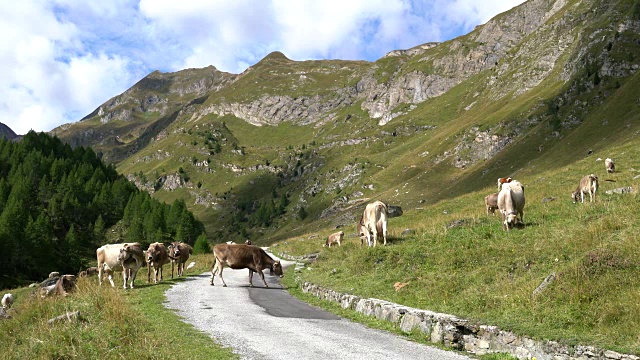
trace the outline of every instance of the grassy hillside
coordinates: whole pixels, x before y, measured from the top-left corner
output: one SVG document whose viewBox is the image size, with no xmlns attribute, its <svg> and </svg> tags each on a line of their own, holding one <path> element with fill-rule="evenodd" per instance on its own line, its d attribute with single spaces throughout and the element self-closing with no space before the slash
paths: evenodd
<svg viewBox="0 0 640 360">
<path fill-rule="evenodd" d="M 388 300 L 409 306 L 449 313 L 542 339 L 551 339 L 572 344 L 594 345 L 627 353 L 640 354 L 640 348 L 636 330 L 640 324 L 640 308 L 635 300 L 640 293 L 640 271 L 636 238 L 640 216 L 637 210 L 640 202 L 637 195 L 640 171 L 640 145 L 637 127 L 611 135 L 610 141 L 592 144 L 594 151 L 589 156 L 586 149 L 573 152 L 575 159 L 568 165 L 556 164 L 564 150 L 558 145 L 558 156 L 551 157 L 548 162 L 536 161 L 515 177 L 524 184 L 527 201 L 524 212 L 525 228 L 504 232 L 498 217 L 484 215 L 483 197 L 497 189 L 492 185 L 406 212 L 402 217 L 389 219 L 390 243 L 387 247 L 361 248 L 353 226 L 344 229 L 348 240 L 343 247 L 321 248 L 324 239 L 333 229 L 307 233 L 276 243 L 273 249 L 278 252 L 296 255 L 320 251 L 319 259 L 301 273 L 302 279 L 343 292 Z M 569 196 L 582 176 L 591 173 L 598 174 L 601 186 L 595 203 L 573 204 Z M 621 166 L 616 173 L 606 174 L 602 158 L 611 157 Z M 556 280 L 538 296 L 532 293 L 549 274 L 555 274 Z M 630 185 L 636 193 L 606 195 L 604 191 Z M 407 282 L 407 286 L 396 292 L 392 285 L 397 282 Z M 401 236 L 404 229 L 414 229 L 415 235 Z M 580 132 L 586 137 L 591 130 L 587 127 Z M 457 221 L 463 225 L 451 227 Z"/>
<path fill-rule="evenodd" d="M 70 358 L 93 359 L 97 358 L 112 359 L 130 358 L 135 359 L 164 359 L 179 356 L 186 359 L 235 359 L 230 350 L 217 345 L 206 335 L 197 331 L 190 325 L 181 322 L 176 314 L 163 306 L 164 292 L 168 287 L 180 280 L 167 280 L 157 285 L 147 285 L 143 275 L 146 270 L 142 269 L 136 282 L 137 289 L 125 291 L 120 288 L 111 288 L 108 283 L 100 288 L 95 277 L 79 279 L 77 291 L 64 298 L 56 297 L 44 299 L 30 296 L 32 289 L 26 288 L 12 290 L 17 302 L 9 312 L 13 319 L 0 322 L 0 339 L 0 359 L 53 359 Z M 80 311 L 81 321 L 63 322 L 52 325 L 47 324 L 47 320 L 70 311 Z M 191 258 L 202 266 L 184 273 L 188 275 L 203 272 L 209 256 L 195 256 Z"/>
</svg>

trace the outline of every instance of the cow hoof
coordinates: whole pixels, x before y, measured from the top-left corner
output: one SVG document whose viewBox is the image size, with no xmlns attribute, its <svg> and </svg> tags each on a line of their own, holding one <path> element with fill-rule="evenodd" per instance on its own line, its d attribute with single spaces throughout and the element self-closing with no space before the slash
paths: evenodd
<svg viewBox="0 0 640 360">
<path fill-rule="evenodd" d="M 227 285 L 225 284 L 223 284 L 223 287 L 227 287 Z"/>
</svg>

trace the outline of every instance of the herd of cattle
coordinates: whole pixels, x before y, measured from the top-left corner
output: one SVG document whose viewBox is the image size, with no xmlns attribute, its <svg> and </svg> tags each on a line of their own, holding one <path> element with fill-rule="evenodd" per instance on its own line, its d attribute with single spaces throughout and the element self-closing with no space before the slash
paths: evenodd
<svg viewBox="0 0 640 360">
<path fill-rule="evenodd" d="M 134 287 L 134 280 L 139 269 L 146 265 L 148 269 L 147 280 L 150 284 L 152 269 L 154 283 L 158 283 L 158 277 L 163 280 L 163 265 L 171 263 L 171 278 L 174 278 L 174 270 L 177 265 L 177 277 L 183 276 L 184 266 L 194 249 L 189 245 L 181 242 L 174 242 L 166 246 L 162 243 L 157 242 L 150 245 L 146 252 L 139 243 L 125 243 L 104 245 L 96 250 L 97 260 L 97 267 L 91 267 L 79 273 L 79 278 L 97 274 L 101 286 L 105 274 L 114 288 L 113 273 L 120 270 L 123 274 L 123 288 Z M 252 278 L 254 273 L 258 273 L 265 287 L 269 287 L 264 277 L 263 270 L 269 269 L 272 275 L 283 276 L 282 266 L 279 260 L 274 260 L 262 248 L 252 245 L 248 239 L 244 245 L 231 242 L 215 245 L 213 250 L 214 260 L 211 270 L 210 284 L 214 285 L 215 274 L 219 276 L 223 286 L 227 286 L 222 276 L 224 267 L 235 269 L 249 269 L 249 285 L 253 287 Z M 500 212 L 503 229 L 507 231 L 514 227 L 524 225 L 523 218 L 525 202 L 524 186 L 516 180 L 509 177 L 498 179 L 498 192 L 487 195 L 485 201 L 486 215 L 495 214 L 496 209 Z M 378 237 L 382 237 L 383 245 L 387 244 L 387 229 L 388 207 L 384 202 L 377 200 L 367 205 L 360 220 L 356 224 L 361 246 L 366 242 L 368 246 L 377 246 Z M 65 295 L 75 287 L 76 275 L 60 275 L 56 272 L 52 272 L 48 279 L 40 283 L 39 294 L 43 297 L 53 294 Z M 583 177 L 575 191 L 570 194 L 574 202 L 584 202 L 585 196 L 589 195 L 589 202 L 595 202 L 598 188 L 598 177 L 592 173 Z M 323 246 L 341 245 L 345 232 L 339 231 L 328 236 Z M 2 299 L 2 307 L 0 311 L 0 317 L 4 316 L 13 303 L 13 294 L 5 294 Z M 605 161 L 605 168 L 608 173 L 616 172 L 614 162 L 608 157 Z M 187 269 L 196 264 L 192 262 Z"/>
<path fill-rule="evenodd" d="M 151 283 L 151 273 L 153 269 L 154 283 L 158 283 L 158 273 L 162 281 L 163 277 L 162 269 L 165 264 L 171 263 L 171 278 L 174 278 L 174 271 L 177 266 L 177 276 L 182 276 L 184 269 L 184 265 L 193 251 L 193 248 L 188 244 L 180 242 L 174 242 L 167 246 L 162 243 L 157 242 L 151 244 L 145 252 L 140 243 L 131 243 L 109 244 L 102 246 L 96 250 L 97 260 L 97 267 L 99 282 L 101 286 L 105 274 L 113 288 L 115 286 L 112 277 L 114 271 L 121 271 L 123 275 L 123 288 L 127 288 L 127 282 L 129 282 L 130 289 L 134 287 L 134 282 L 137 272 L 142 266 L 146 265 L 148 269 L 148 274 L 147 281 Z"/>
<path fill-rule="evenodd" d="M 497 183 L 499 191 L 488 195 L 484 198 L 486 215 L 495 214 L 496 209 L 500 212 L 503 229 L 507 231 L 514 227 L 524 226 L 523 218 L 525 202 L 524 187 L 520 182 L 509 177 L 499 178 Z M 362 216 L 355 226 L 362 246 L 366 239 L 368 246 L 376 246 L 379 234 L 383 237 L 383 242 L 386 246 L 387 231 L 388 205 L 378 200 L 367 205 Z M 598 188 L 598 177 L 592 173 L 583 177 L 575 191 L 571 192 L 571 197 L 574 202 L 584 202 L 586 194 L 591 202 L 595 201 Z M 330 234 L 327 238 L 323 247 L 330 247 L 336 244 L 340 247 L 345 233 L 340 231 Z M 605 170 L 609 173 L 615 172 L 615 165 L 612 159 L 608 158 L 605 161 Z"/>
</svg>

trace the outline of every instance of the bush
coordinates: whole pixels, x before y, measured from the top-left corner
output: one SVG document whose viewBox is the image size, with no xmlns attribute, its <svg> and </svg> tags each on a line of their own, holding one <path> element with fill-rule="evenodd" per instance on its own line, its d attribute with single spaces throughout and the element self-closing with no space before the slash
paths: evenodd
<svg viewBox="0 0 640 360">
<path fill-rule="evenodd" d="M 207 254 L 211 252 L 211 249 L 206 236 L 204 233 L 197 238 L 195 243 L 193 249 L 194 254 Z"/>
</svg>

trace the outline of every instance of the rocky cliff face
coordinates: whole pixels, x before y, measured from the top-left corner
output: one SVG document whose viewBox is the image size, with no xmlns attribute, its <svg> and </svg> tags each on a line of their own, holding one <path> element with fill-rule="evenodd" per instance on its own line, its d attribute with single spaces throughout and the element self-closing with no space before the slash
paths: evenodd
<svg viewBox="0 0 640 360">
<path fill-rule="evenodd" d="M 9 140 L 13 140 L 19 136 L 10 128 L 6 125 L 2 123 L 0 123 L 0 138 L 4 138 Z"/>
</svg>

